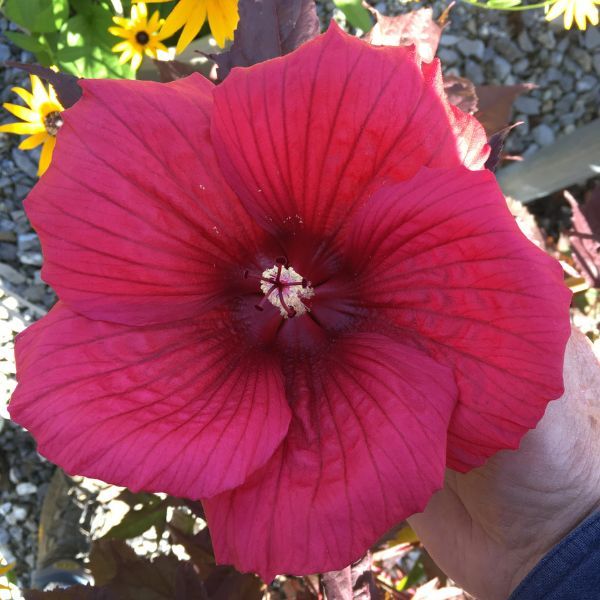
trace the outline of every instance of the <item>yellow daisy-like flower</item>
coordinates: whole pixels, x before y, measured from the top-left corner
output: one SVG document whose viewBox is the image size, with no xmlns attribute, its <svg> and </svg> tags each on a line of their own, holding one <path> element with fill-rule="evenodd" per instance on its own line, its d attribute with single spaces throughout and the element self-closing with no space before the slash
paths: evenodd
<svg viewBox="0 0 600 600">
<path fill-rule="evenodd" d="M 167 37 L 160 29 L 162 24 L 159 14 L 156 10 L 149 20 L 146 3 L 139 3 L 131 7 L 131 15 L 129 19 L 116 16 L 112 19 L 118 26 L 108 27 L 109 32 L 114 35 L 125 39 L 112 47 L 113 52 L 122 52 L 119 61 L 122 64 L 130 60 L 132 68 L 136 71 L 141 65 L 144 54 L 152 58 L 157 58 L 157 50 L 168 51 L 161 40 Z"/>
<path fill-rule="evenodd" d="M 557 0 L 550 8 L 546 16 L 547 22 L 555 19 L 564 13 L 564 26 L 567 30 L 571 28 L 574 20 L 581 31 L 586 29 L 588 20 L 593 26 L 597 26 L 599 22 L 599 11 L 596 5 L 600 4 L 600 0 Z"/>
<path fill-rule="evenodd" d="M 239 21 L 238 6 L 238 0 L 180 0 L 165 21 L 162 31 L 167 38 L 183 27 L 175 50 L 178 54 L 182 52 L 198 34 L 207 18 L 213 36 L 220 47 L 225 45 L 226 40 L 233 40 L 235 30 Z M 169 0 L 145 0 L 149 2 L 164 2 Z"/>
<path fill-rule="evenodd" d="M 61 112 L 65 109 L 58 99 L 52 84 L 48 86 L 48 91 L 37 75 L 30 75 L 32 92 L 20 87 L 12 88 L 12 91 L 22 98 L 28 106 L 24 106 L 5 102 L 2 107 L 23 121 L 0 126 L 0 132 L 17 134 L 29 136 L 20 143 L 19 148 L 23 150 L 31 150 L 43 143 L 38 169 L 38 176 L 42 175 L 49 166 L 56 141 L 56 136 L 63 123 Z"/>
</svg>

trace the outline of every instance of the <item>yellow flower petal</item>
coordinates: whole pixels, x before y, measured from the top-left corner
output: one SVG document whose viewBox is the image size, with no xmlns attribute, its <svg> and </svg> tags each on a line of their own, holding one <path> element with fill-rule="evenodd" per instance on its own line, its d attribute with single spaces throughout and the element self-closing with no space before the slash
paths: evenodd
<svg viewBox="0 0 600 600">
<path fill-rule="evenodd" d="M 130 47 L 131 43 L 128 41 L 123 41 L 114 45 L 111 49 L 114 52 L 120 52 L 125 50 Z"/>
<path fill-rule="evenodd" d="M 162 28 L 161 33 L 165 37 L 169 37 L 190 22 L 190 18 L 193 12 L 201 5 L 205 8 L 205 0 L 200 0 L 200 4 L 196 4 L 198 0 L 180 0 L 173 10 L 168 16 Z M 204 23 L 204 18 L 198 27 L 198 32 Z"/>
<path fill-rule="evenodd" d="M 119 64 L 123 64 L 130 60 L 134 54 L 133 48 L 129 47 L 122 54 L 119 59 Z"/>
<path fill-rule="evenodd" d="M 40 78 L 35 75 L 30 75 L 31 82 L 32 86 L 32 91 L 34 98 L 34 102 L 36 107 L 50 100 L 47 93 L 46 89 Z"/>
<path fill-rule="evenodd" d="M 131 63 L 132 68 L 135 72 L 136 71 L 138 70 L 141 64 L 143 59 L 143 55 L 140 53 L 136 53 L 133 57 Z"/>
<path fill-rule="evenodd" d="M 237 3 L 237 0 L 207 0 L 207 9 L 209 25 L 213 36 L 220 47 L 224 47 L 226 39 L 233 39 L 233 35 L 239 19 Z"/>
<path fill-rule="evenodd" d="M 156 31 L 159 25 L 160 17 L 160 13 L 157 11 L 155 11 L 152 16 L 148 22 L 147 27 L 148 25 L 148 29 L 154 32 Z"/>
<path fill-rule="evenodd" d="M 44 142 L 49 135 L 46 131 L 32 135 L 21 142 L 18 147 L 22 150 L 30 150 L 38 146 Z"/>
<path fill-rule="evenodd" d="M 206 19 L 206 4 L 199 4 L 194 10 L 189 17 L 181 33 L 176 46 L 176 53 L 178 54 L 182 53 L 185 49 L 193 40 L 199 32 L 203 25 Z"/>
<path fill-rule="evenodd" d="M 45 131 L 45 126 L 41 123 L 13 123 L 0 126 L 0 132 L 8 133 L 21 134 L 34 134 L 40 132 Z"/>
<path fill-rule="evenodd" d="M 50 164 L 53 152 L 56 142 L 56 138 L 52 136 L 48 136 L 42 148 L 40 159 L 38 167 L 38 176 L 42 176 L 45 172 Z"/>
<path fill-rule="evenodd" d="M 33 106 L 34 100 L 33 96 L 31 92 L 21 87 L 14 87 L 10 90 L 20 97 L 31 107 Z"/>
<path fill-rule="evenodd" d="M 130 23 L 130 19 L 128 19 L 124 17 L 114 16 L 113 21 L 118 25 L 125 29 L 129 28 Z"/>
<path fill-rule="evenodd" d="M 2 106 L 10 113 L 24 121 L 32 123 L 39 123 L 41 120 L 39 113 L 21 105 L 14 104 L 10 103 L 4 103 Z"/>
<path fill-rule="evenodd" d="M 564 16 L 564 25 L 565 29 L 569 30 L 572 26 L 574 18 L 574 7 L 571 3 L 571 5 L 567 6 Z"/>
<path fill-rule="evenodd" d="M 574 10 L 575 16 L 575 20 L 577 25 L 580 30 L 585 30 L 587 26 L 586 9 L 585 2 L 582 0 L 578 0 L 575 4 Z"/>
<path fill-rule="evenodd" d="M 108 28 L 109 33 L 110 33 L 115 36 L 120 37 L 126 38 L 130 36 L 132 32 L 128 30 L 120 27 L 112 27 L 112 26 Z"/>
</svg>

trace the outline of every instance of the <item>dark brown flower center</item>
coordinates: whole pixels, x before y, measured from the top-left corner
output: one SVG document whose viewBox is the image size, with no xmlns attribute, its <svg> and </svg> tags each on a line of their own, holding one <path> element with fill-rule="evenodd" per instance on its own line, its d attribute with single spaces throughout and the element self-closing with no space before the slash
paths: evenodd
<svg viewBox="0 0 600 600">
<path fill-rule="evenodd" d="M 145 45 L 149 42 L 150 38 L 150 37 L 146 31 L 140 31 L 136 33 L 135 38 L 137 42 L 141 45 Z"/>
<path fill-rule="evenodd" d="M 60 111 L 52 111 L 45 116 L 43 120 L 44 125 L 46 130 L 48 134 L 52 136 L 56 136 L 59 130 L 63 124 L 63 120 Z"/>
</svg>

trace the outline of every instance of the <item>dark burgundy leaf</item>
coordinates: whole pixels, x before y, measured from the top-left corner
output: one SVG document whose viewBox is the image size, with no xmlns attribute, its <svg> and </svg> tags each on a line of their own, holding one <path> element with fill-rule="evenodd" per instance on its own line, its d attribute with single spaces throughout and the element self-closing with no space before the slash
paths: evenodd
<svg viewBox="0 0 600 600">
<path fill-rule="evenodd" d="M 573 252 L 573 257 L 582 275 L 592 287 L 600 287 L 600 185 L 598 185 L 588 194 L 584 204 L 580 205 L 568 191 L 564 191 L 564 196 L 569 203 L 573 213 L 573 226 L 569 236 Z"/>
<path fill-rule="evenodd" d="M 502 158 L 502 151 L 507 137 L 511 130 L 523 122 L 519 122 L 506 127 L 493 134 L 489 139 L 488 142 L 491 148 L 490 154 L 485 164 L 485 168 L 489 169 L 490 171 L 495 172 Z"/>
<path fill-rule="evenodd" d="M 488 137 L 501 130 L 509 124 L 513 102 L 521 94 L 528 92 L 537 87 L 535 84 L 528 83 L 507 86 L 501 85 L 478 86 L 475 88 L 478 99 L 478 112 L 474 115 L 481 123 L 485 129 Z"/>
<path fill-rule="evenodd" d="M 240 21 L 234 35 L 234 41 L 229 51 L 209 56 L 218 64 L 218 77 L 221 82 L 229 73 L 232 68 L 238 66 L 248 66 L 289 53 L 316 36 L 319 32 L 319 25 L 314 0 L 239 0 Z"/>
<path fill-rule="evenodd" d="M 449 102 L 459 108 L 464 112 L 469 114 L 473 114 L 477 111 L 478 105 L 478 98 L 474 84 L 469 79 L 452 75 L 444 76 L 444 86 Z"/>
<path fill-rule="evenodd" d="M 166 83 L 188 76 L 196 70 L 189 64 L 181 61 L 173 60 L 166 61 L 158 60 L 153 60 L 154 64 L 158 70 L 161 82 Z"/>
<path fill-rule="evenodd" d="M 41 65 L 20 63 L 12 61 L 6 61 L 6 65 L 24 70 L 31 74 L 36 75 L 53 86 L 61 103 L 64 108 L 69 108 L 79 100 L 82 95 L 82 90 L 78 83 L 78 78 L 72 75 L 61 72 L 57 72 Z"/>
<path fill-rule="evenodd" d="M 176 572 L 174 600 L 209 600 L 204 584 L 198 574 L 194 569 L 191 563 L 180 563 Z"/>
<path fill-rule="evenodd" d="M 401 15 L 391 17 L 383 15 L 373 8 L 369 7 L 370 11 L 375 15 L 376 23 L 370 31 L 364 36 L 365 40 L 374 45 L 406 46 L 414 44 L 420 56 L 424 61 L 431 62 L 436 53 L 443 27 L 433 20 L 432 8 L 423 8 Z"/>
<path fill-rule="evenodd" d="M 96 583 L 99 587 L 106 587 L 121 600 L 170 600 L 174 598 L 177 568 L 181 564 L 174 555 L 160 556 L 152 561 L 139 557 L 124 541 L 101 539 L 94 543 L 90 555 L 90 567 Z"/>
<path fill-rule="evenodd" d="M 207 595 L 210 600 L 260 600 L 263 596 L 262 591 L 263 583 L 258 577 L 252 574 L 242 574 L 229 566 L 216 566 L 210 536 L 207 527 L 193 536 L 185 534 L 169 524 L 168 528 L 174 542 L 182 545 L 190 556 L 191 562 L 203 581 Z"/>
</svg>

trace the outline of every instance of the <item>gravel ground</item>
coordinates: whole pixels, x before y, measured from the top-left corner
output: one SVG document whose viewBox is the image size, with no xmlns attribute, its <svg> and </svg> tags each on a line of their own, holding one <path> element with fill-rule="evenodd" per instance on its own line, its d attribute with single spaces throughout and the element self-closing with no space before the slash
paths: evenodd
<svg viewBox="0 0 600 600">
<path fill-rule="evenodd" d="M 467 5 L 459 5 L 452 10 L 450 24 L 443 35 L 439 52 L 445 72 L 467 76 L 477 84 L 510 84 L 531 81 L 540 87 L 516 101 L 513 119 L 525 121 L 510 137 L 507 149 L 510 153 L 528 156 L 579 126 L 598 117 L 600 94 L 600 32 L 596 27 L 584 32 L 562 30 L 561 23 L 549 24 L 544 21 L 542 11 L 509 14 L 480 10 Z M 41 257 L 39 242 L 22 209 L 22 201 L 36 180 L 37 153 L 17 150 L 20 137 L 0 133 L 0 488 L 0 557 L 17 563 L 16 572 L 19 585 L 26 586 L 35 560 L 36 536 L 40 507 L 53 467 L 38 455 L 31 437 L 8 420 L 5 406 L 16 383 L 13 355 L 13 336 L 45 313 L 55 301 L 54 293 L 40 280 Z M 20 71 L 4 68 L 0 72 L 0 101 L 15 101 L 9 89 L 28 80 Z M 13 47 L 2 34 L 8 23 L 0 18 L 0 60 L 30 61 L 32 56 Z M 408 5 L 391 2 L 374 5 L 383 13 L 390 14 L 407 11 L 422 5 L 418 2 Z M 320 3 L 319 11 L 324 21 L 333 14 L 339 21 L 344 19 L 331 3 Z M 0 111 L 0 122 L 9 122 L 13 119 L 6 111 Z M 447 3 L 436 2 L 432 5 L 437 16 Z"/>
</svg>

